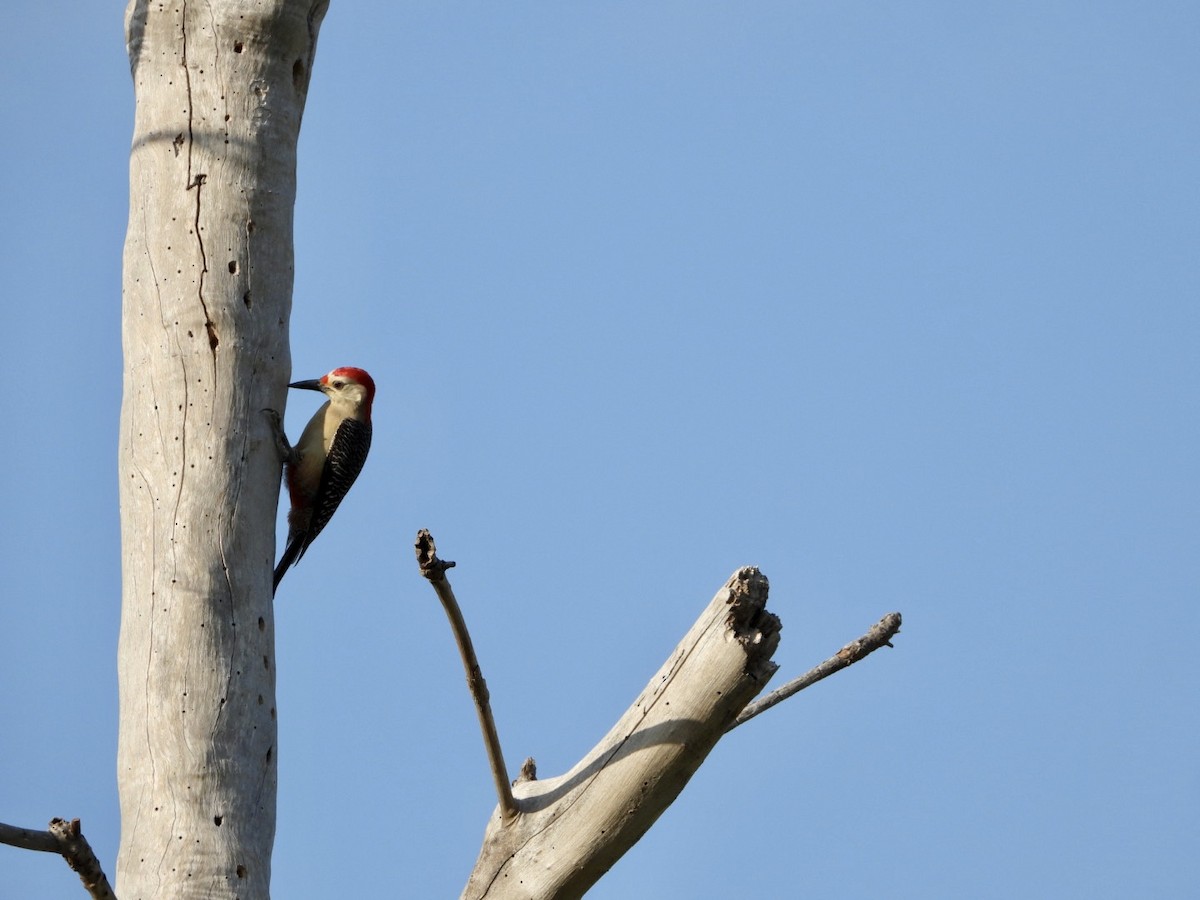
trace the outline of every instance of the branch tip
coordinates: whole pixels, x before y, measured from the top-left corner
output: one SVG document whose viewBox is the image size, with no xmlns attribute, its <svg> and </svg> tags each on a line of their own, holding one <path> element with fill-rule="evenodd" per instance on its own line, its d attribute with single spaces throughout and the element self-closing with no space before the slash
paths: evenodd
<svg viewBox="0 0 1200 900">
<path fill-rule="evenodd" d="M 422 576 L 432 582 L 442 581 L 446 570 L 455 567 L 456 563 L 439 559 L 436 554 L 436 544 L 428 529 L 419 529 L 415 545 L 415 549 L 418 565 Z"/>
<path fill-rule="evenodd" d="M 898 611 L 886 615 L 860 638 L 845 645 L 830 658 L 779 688 L 746 706 L 730 726 L 730 730 L 817 682 L 863 659 L 871 653 L 883 646 L 892 647 L 890 639 L 899 633 L 902 617 Z"/>
</svg>

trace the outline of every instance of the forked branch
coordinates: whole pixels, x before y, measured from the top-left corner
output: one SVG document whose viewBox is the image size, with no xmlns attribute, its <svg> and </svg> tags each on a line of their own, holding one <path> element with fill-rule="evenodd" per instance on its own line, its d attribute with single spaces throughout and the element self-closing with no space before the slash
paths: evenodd
<svg viewBox="0 0 1200 900">
<path fill-rule="evenodd" d="M 566 774 L 539 781 L 531 759 L 513 786 L 508 781 L 487 693 L 462 615 L 444 572 L 455 564 L 438 560 L 432 536 L 422 529 L 415 545 L 422 574 L 433 584 L 454 631 L 478 713 L 499 798 L 499 809 L 489 822 L 481 851 L 462 896 L 466 900 L 571 900 L 582 896 L 650 827 L 675 798 L 723 735 L 748 719 L 884 645 L 899 630 L 900 614 L 890 614 L 865 635 L 813 670 L 755 703 L 750 703 L 777 669 L 771 657 L 779 641 L 780 621 L 766 609 L 768 581 L 755 567 L 735 571 L 648 685 L 607 735 Z"/>
<path fill-rule="evenodd" d="M 835 673 L 859 661 L 882 646 L 891 647 L 890 639 L 899 633 L 902 617 L 898 611 L 885 616 L 863 636 L 841 648 L 835 655 L 767 695 L 747 705 L 730 726 L 731 730 L 802 690 Z"/>
<path fill-rule="evenodd" d="M 49 822 L 49 831 L 30 830 L 0 823 L 0 843 L 24 849 L 60 854 L 78 875 L 85 888 L 95 900 L 116 900 L 116 897 L 100 864 L 88 842 L 82 833 L 79 819 L 67 820 L 55 818 Z"/>
</svg>

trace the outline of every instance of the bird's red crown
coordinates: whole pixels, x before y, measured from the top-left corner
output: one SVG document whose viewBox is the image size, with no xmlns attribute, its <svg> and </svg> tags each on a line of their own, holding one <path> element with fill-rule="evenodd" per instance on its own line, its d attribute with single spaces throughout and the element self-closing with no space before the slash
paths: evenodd
<svg viewBox="0 0 1200 900">
<path fill-rule="evenodd" d="M 350 379 L 366 388 L 368 405 L 372 403 L 375 393 L 375 384 L 370 375 L 363 369 L 351 366 L 344 366 L 336 368 L 321 378 L 321 382 L 327 384 L 331 378 L 340 377 Z"/>
</svg>

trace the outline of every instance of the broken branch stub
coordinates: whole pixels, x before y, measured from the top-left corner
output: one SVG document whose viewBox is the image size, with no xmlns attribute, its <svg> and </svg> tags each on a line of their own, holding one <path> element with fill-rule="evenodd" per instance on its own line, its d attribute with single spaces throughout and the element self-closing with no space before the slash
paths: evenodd
<svg viewBox="0 0 1200 900">
<path fill-rule="evenodd" d="M 520 815 L 507 821 L 497 811 L 489 822 L 482 850 L 462 897 L 466 898 L 547 898 L 558 899 L 580 897 L 635 843 L 673 801 L 739 713 L 777 670 L 771 657 L 779 641 L 780 621 L 765 609 L 769 582 L 755 567 L 739 569 L 722 588 L 645 689 L 604 738 L 568 774 L 544 780 L 519 781 L 514 789 Z"/>
</svg>

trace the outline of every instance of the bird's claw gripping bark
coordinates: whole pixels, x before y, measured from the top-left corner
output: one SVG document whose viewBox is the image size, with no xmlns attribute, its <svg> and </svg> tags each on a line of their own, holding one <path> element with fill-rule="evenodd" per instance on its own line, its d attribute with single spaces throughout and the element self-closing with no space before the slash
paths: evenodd
<svg viewBox="0 0 1200 900">
<path fill-rule="evenodd" d="M 282 461 L 286 462 L 290 460 L 295 452 L 290 443 L 282 426 L 282 417 L 278 411 L 270 408 L 266 408 L 262 411 L 268 419 L 268 423 Z"/>
</svg>

